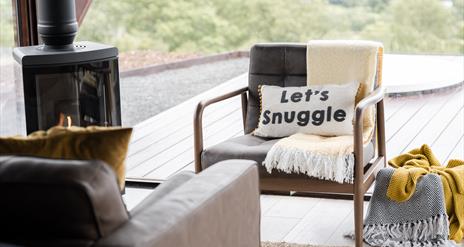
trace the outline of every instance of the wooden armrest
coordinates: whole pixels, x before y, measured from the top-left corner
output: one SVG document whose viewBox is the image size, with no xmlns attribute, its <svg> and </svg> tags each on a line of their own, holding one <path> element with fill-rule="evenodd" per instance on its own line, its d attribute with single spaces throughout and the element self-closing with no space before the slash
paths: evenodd
<svg viewBox="0 0 464 247">
<path fill-rule="evenodd" d="M 357 104 L 355 108 L 354 134 L 354 151 L 356 160 L 355 171 L 355 177 L 364 178 L 364 167 L 361 165 L 364 163 L 363 158 L 363 127 L 364 129 L 363 120 L 363 116 L 366 109 L 370 106 L 383 102 L 384 94 L 384 88 L 380 86 L 372 92 Z M 383 113 L 383 107 L 382 110 L 382 115 Z"/>
<path fill-rule="evenodd" d="M 212 104 L 234 97 L 240 95 L 242 96 L 242 112 L 244 124 L 245 124 L 246 113 L 247 103 L 247 95 L 248 87 L 244 87 L 224 94 L 207 100 L 203 100 L 199 102 L 196 108 L 194 115 L 194 143 L 195 165 L 195 169 L 197 173 L 201 171 L 201 154 L 203 150 L 203 137 L 202 124 L 203 112 L 206 107 Z"/>
<path fill-rule="evenodd" d="M 362 118 L 363 113 L 367 107 L 375 104 L 382 100 L 384 97 L 385 89 L 381 86 L 372 92 L 358 103 L 355 108 L 356 116 L 355 121 L 359 122 Z"/>
</svg>

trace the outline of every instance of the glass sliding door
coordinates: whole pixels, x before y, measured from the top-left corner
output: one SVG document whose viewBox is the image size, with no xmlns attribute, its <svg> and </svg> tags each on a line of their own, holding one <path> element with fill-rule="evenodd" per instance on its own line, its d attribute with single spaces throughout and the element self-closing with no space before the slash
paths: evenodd
<svg viewBox="0 0 464 247">
<path fill-rule="evenodd" d="M 16 63 L 12 56 L 12 50 L 15 45 L 15 20 L 13 12 L 12 0 L 0 0 L 0 135 L 12 135 L 24 133 L 24 107 L 19 99 L 22 99 L 22 88 L 20 86 L 15 75 L 15 71 L 19 71 L 16 67 Z"/>
</svg>

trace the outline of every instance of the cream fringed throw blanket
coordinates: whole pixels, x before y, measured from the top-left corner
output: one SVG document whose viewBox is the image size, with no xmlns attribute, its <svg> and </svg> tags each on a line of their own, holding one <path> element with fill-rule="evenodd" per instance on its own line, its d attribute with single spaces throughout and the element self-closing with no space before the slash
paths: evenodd
<svg viewBox="0 0 464 247">
<path fill-rule="evenodd" d="M 267 154 L 263 163 L 269 172 L 276 169 L 289 173 L 303 173 L 309 176 L 344 183 L 342 182 L 352 183 L 354 170 L 354 148 L 352 135 L 331 137 L 325 137 L 314 135 L 298 133 L 278 141 Z M 334 84 L 347 83 L 355 81 L 360 83 L 355 101 L 358 102 L 372 91 L 375 80 L 381 81 L 381 67 L 382 45 L 376 42 L 364 41 L 310 41 L 307 46 L 307 85 Z M 369 109 L 365 115 L 363 137 L 364 143 L 369 142 L 373 134 L 374 120 L 373 109 Z"/>
</svg>

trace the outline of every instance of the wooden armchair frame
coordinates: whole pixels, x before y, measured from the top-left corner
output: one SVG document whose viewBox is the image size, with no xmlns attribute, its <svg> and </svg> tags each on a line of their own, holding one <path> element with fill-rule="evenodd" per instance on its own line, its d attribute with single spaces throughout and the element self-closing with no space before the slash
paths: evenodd
<svg viewBox="0 0 464 247">
<path fill-rule="evenodd" d="M 293 191 L 338 194 L 348 194 L 353 196 L 354 204 L 355 237 L 356 247 L 361 247 L 363 244 L 363 225 L 364 197 L 367 191 L 373 183 L 376 175 L 379 170 L 386 166 L 386 158 L 384 104 L 384 88 L 380 86 L 381 76 L 381 61 L 382 51 L 380 48 L 378 56 L 380 62 L 377 67 L 377 71 L 376 82 L 377 88 L 357 104 L 355 108 L 354 129 L 354 149 L 355 163 L 354 184 L 339 183 L 312 178 L 288 178 L 272 177 L 260 178 L 260 190 L 285 191 Z M 219 96 L 206 100 L 200 102 L 197 106 L 194 115 L 194 152 L 195 168 L 196 172 L 202 171 L 201 160 L 201 156 L 204 149 L 203 145 L 202 120 L 204 110 L 207 106 L 240 95 L 241 97 L 243 121 L 244 127 L 247 113 L 248 96 L 247 98 L 248 87 L 244 87 Z M 376 110 L 374 142 L 376 136 L 377 153 L 373 159 L 364 165 L 363 155 L 365 147 L 363 143 L 363 116 L 366 110 L 370 106 L 375 106 Z"/>
</svg>

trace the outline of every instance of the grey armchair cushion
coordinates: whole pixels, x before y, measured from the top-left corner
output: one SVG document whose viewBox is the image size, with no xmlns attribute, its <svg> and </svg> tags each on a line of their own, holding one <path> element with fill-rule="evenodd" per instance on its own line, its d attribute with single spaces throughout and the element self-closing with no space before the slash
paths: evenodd
<svg viewBox="0 0 464 247">
<path fill-rule="evenodd" d="M 211 147 L 206 148 L 202 153 L 202 168 L 204 169 L 222 160 L 235 159 L 248 159 L 256 161 L 258 164 L 259 174 L 261 178 L 266 177 L 301 177 L 308 178 L 308 176 L 301 174 L 288 174 L 274 169 L 271 174 L 267 172 L 262 163 L 265 158 L 267 153 L 270 149 L 279 139 L 272 139 L 259 137 L 250 134 L 230 139 Z M 374 145 L 371 141 L 364 149 L 364 166 L 374 157 Z"/>
<path fill-rule="evenodd" d="M 258 85 L 264 84 L 267 85 L 275 85 L 283 87 L 288 86 L 302 86 L 306 85 L 306 45 L 302 44 L 280 44 L 275 43 L 271 44 L 258 44 L 253 46 L 250 51 L 249 84 L 249 98 L 245 130 L 245 133 L 251 133 L 258 125 L 260 110 L 260 106 L 258 90 Z"/>
</svg>

